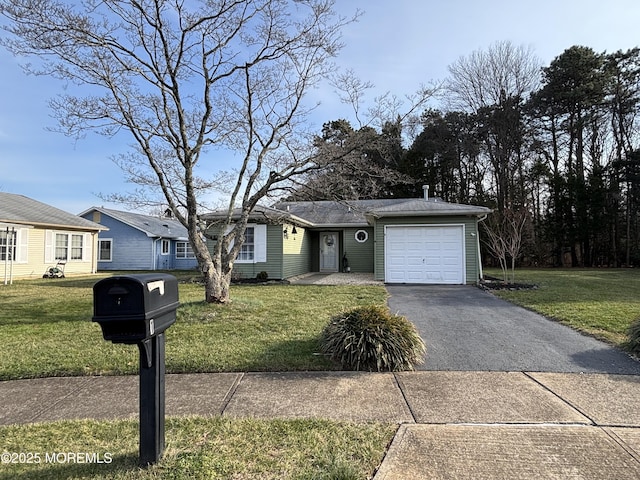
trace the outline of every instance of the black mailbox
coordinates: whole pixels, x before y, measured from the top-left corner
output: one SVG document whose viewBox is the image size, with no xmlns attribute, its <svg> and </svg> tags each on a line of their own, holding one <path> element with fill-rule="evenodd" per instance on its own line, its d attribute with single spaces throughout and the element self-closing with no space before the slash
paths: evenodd
<svg viewBox="0 0 640 480">
<path fill-rule="evenodd" d="M 165 417 L 165 336 L 164 331 L 176 321 L 176 310 L 179 305 L 177 279 L 172 275 L 157 273 L 126 276 L 116 276 L 104 279 L 96 283 L 93 288 L 94 298 L 94 315 L 91 320 L 100 324 L 104 339 L 114 343 L 137 344 L 140 352 L 140 463 L 144 466 L 157 462 L 161 456 L 165 445 L 164 437 Z"/>
<path fill-rule="evenodd" d="M 163 332 L 175 322 L 178 303 L 178 285 L 177 280 L 173 275 L 161 274 L 145 274 L 126 276 L 116 276 L 104 279 L 96 283 L 93 288 L 94 294 L 94 315 L 92 320 L 101 325 L 104 339 L 117 343 L 134 344 L 143 342 Z"/>
</svg>

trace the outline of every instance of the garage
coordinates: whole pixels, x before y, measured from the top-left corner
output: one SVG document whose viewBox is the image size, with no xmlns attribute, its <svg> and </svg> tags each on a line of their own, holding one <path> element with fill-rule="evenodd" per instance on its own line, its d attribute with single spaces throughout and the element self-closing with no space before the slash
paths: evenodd
<svg viewBox="0 0 640 480">
<path fill-rule="evenodd" d="M 385 282 L 390 283 L 443 284 L 465 284 L 464 231 L 464 225 L 402 225 L 394 226 L 386 225 L 385 230 Z"/>
</svg>

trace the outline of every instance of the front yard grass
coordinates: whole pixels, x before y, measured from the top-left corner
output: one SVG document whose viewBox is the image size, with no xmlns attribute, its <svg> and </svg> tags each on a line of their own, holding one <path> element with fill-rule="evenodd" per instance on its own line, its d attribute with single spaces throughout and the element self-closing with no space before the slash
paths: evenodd
<svg viewBox="0 0 640 480">
<path fill-rule="evenodd" d="M 320 333 L 332 315 L 355 306 L 385 303 L 386 292 L 382 286 L 346 286 L 232 285 L 232 304 L 228 306 L 205 304 L 203 286 L 195 283 L 181 283 L 179 287 L 180 301 L 176 323 L 166 331 L 166 367 L 168 373 L 244 371 L 327 370 L 337 367 L 317 353 Z M 0 380 L 56 376 L 122 374 L 138 374 L 138 348 L 134 345 L 113 344 L 104 340 L 99 325 L 91 321 L 93 300 L 92 285 L 107 275 L 52 280 L 46 279 L 19 281 L 7 286 L 0 286 L 0 303 L 2 309 L 0 323 Z"/>
<path fill-rule="evenodd" d="M 516 269 L 516 283 L 534 283 L 540 287 L 534 290 L 502 290 L 492 291 L 495 295 L 559 321 L 575 329 L 624 349 L 627 338 L 626 332 L 630 324 L 640 317 L 640 270 L 636 269 Z M 484 273 L 501 278 L 500 270 L 488 270 Z"/>
<path fill-rule="evenodd" d="M 161 462 L 146 469 L 138 468 L 138 422 L 133 420 L 106 421 L 69 421 L 0 427 L 0 452 L 39 453 L 40 463 L 0 464 L 0 479 L 92 478 L 121 480 L 239 478 L 351 479 L 370 478 L 394 435 L 398 425 L 358 424 L 320 420 L 269 420 L 187 417 L 168 417 L 166 425 L 166 450 Z M 354 307 L 384 303 L 387 295 L 383 287 L 269 285 L 265 286 L 232 286 L 232 306 L 205 305 L 201 285 L 181 283 L 178 322 L 167 331 L 167 372 L 325 370 L 335 367 L 317 352 L 319 334 L 332 315 Z M 114 345 L 103 340 L 99 325 L 92 323 L 92 285 L 103 276 L 17 282 L 12 286 L 0 286 L 0 380 L 60 375 L 137 374 L 139 353 L 134 345 Z M 640 315 L 640 272 L 635 270 L 571 270 L 517 270 L 517 281 L 539 284 L 539 290 L 495 291 L 497 295 L 622 347 L 627 326 Z M 69 460 L 69 455 L 97 455 L 104 463 L 83 463 Z M 47 453 L 59 463 L 45 463 Z"/>
<path fill-rule="evenodd" d="M 3 463 L 0 467 L 0 479 L 36 479 L 69 478 L 114 479 L 118 480 L 251 478 L 268 479 L 368 479 L 382 460 L 386 448 L 395 433 L 397 426 L 378 424 L 355 424 L 317 420 L 267 420 L 187 417 L 183 418 L 168 418 L 166 425 L 166 450 L 160 462 L 145 469 L 138 468 L 138 423 L 131 420 L 104 422 L 90 421 L 65 421 L 46 424 L 21 425 L 0 427 L 0 452 L 29 452 L 32 463 Z"/>
<path fill-rule="evenodd" d="M 356 424 L 319 420 L 267 420 L 189 417 L 177 418 L 168 417 L 166 427 L 166 450 L 161 462 L 146 469 L 138 468 L 138 423 L 134 421 L 70 421 L 0 427 L 0 452 L 39 453 L 40 463 L 0 464 L 0 479 L 77 478 L 139 480 L 166 478 L 178 479 L 243 478 L 353 479 L 370 478 L 394 435 L 398 425 L 378 424 Z M 187 282 L 179 284 L 181 304 L 175 324 L 167 330 L 166 365 L 168 373 L 191 372 L 316 370 L 337 368 L 317 352 L 320 333 L 332 315 L 355 306 L 385 303 L 387 293 L 381 286 L 232 286 L 233 303 L 228 306 L 210 305 L 203 302 L 203 286 Z M 138 349 L 133 345 L 115 345 L 104 340 L 99 325 L 92 322 L 93 284 L 106 275 L 52 280 L 17 281 L 13 286 L 0 286 L 0 380 L 54 376 L 138 373 Z M 104 461 L 107 452 L 111 463 L 82 463 L 67 456 L 80 453 L 82 461 L 95 453 Z M 57 454 L 58 463 L 46 463 L 47 455 Z"/>
</svg>

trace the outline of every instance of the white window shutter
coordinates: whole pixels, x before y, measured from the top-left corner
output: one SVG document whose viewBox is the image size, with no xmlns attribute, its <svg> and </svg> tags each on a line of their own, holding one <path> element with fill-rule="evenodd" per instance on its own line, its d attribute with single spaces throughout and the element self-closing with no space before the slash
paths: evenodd
<svg viewBox="0 0 640 480">
<path fill-rule="evenodd" d="M 267 261 L 267 225 L 263 224 L 255 224 L 254 227 L 254 263 L 263 263 Z"/>
<path fill-rule="evenodd" d="M 45 230 L 45 263 L 50 264 L 48 263 L 53 263 L 54 259 L 54 232 L 50 230 Z"/>
<path fill-rule="evenodd" d="M 82 256 L 83 254 L 83 258 L 82 260 L 86 262 L 91 260 L 92 256 L 93 249 L 92 234 L 88 233 L 86 233 L 85 232 L 83 241 L 84 243 Z"/>
<path fill-rule="evenodd" d="M 28 235 L 29 231 L 28 229 L 19 229 L 17 232 L 18 237 L 17 238 L 17 263 L 28 263 L 28 253 L 29 239 Z"/>
</svg>

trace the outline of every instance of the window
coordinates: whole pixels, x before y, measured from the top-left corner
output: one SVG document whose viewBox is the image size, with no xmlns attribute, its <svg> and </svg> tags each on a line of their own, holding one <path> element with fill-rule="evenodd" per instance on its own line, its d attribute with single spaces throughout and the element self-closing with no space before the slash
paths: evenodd
<svg viewBox="0 0 640 480">
<path fill-rule="evenodd" d="M 84 254 L 84 235 L 82 234 L 55 233 L 55 260 L 60 261 L 76 260 L 80 261 L 83 260 Z"/>
<path fill-rule="evenodd" d="M 161 254 L 164 255 L 168 255 L 170 252 L 170 241 L 167 239 L 163 239 L 161 243 Z"/>
<path fill-rule="evenodd" d="M 240 251 L 236 259 L 236 263 L 246 263 L 248 264 L 263 263 L 267 261 L 267 225 L 263 224 L 247 224 L 244 234 L 244 241 L 240 249 Z M 282 236 L 282 230 L 278 229 L 278 235 Z M 233 241 L 230 245 L 233 246 Z M 229 227 L 229 232 L 231 228 Z"/>
<path fill-rule="evenodd" d="M 69 234 L 59 234 L 59 233 L 55 235 L 55 260 L 66 261 L 68 258 L 68 252 Z"/>
<path fill-rule="evenodd" d="M 254 261 L 255 245 L 255 232 L 254 227 L 246 227 L 244 235 L 245 239 L 243 244 L 242 244 L 240 252 L 236 260 L 245 261 Z"/>
<path fill-rule="evenodd" d="M 355 240 L 359 243 L 363 243 L 367 241 L 368 237 L 368 232 L 364 230 L 359 230 L 355 232 Z"/>
<path fill-rule="evenodd" d="M 98 239 L 98 261 L 112 261 L 112 239 Z"/>
<path fill-rule="evenodd" d="M 13 230 L 2 230 L 0 233 L 0 261 L 10 261 L 16 259 L 16 232 Z"/>
<path fill-rule="evenodd" d="M 71 236 L 71 260 L 83 260 L 83 245 L 84 235 L 79 235 L 75 234 Z"/>
<path fill-rule="evenodd" d="M 195 258 L 195 255 L 193 251 L 189 242 L 176 242 L 176 258 L 189 259 Z"/>
</svg>

